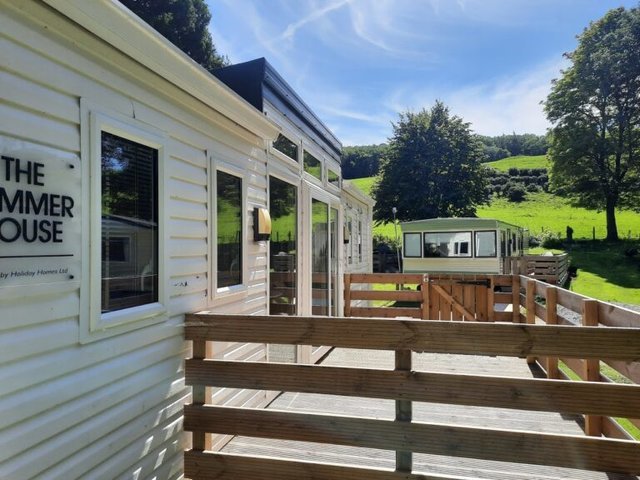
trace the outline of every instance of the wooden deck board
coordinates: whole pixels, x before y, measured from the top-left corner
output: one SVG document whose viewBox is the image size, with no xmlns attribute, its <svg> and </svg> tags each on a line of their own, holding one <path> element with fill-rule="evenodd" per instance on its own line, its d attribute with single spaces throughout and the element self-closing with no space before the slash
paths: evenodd
<svg viewBox="0 0 640 480">
<path fill-rule="evenodd" d="M 457 425 L 579 435 L 584 434 L 577 421 L 578 417 L 545 412 L 535 412 L 414 402 L 413 419 L 418 422 L 424 421 Z M 414 454 L 414 472 L 497 480 L 518 479 L 545 480 L 570 478 L 580 480 L 617 480 L 638 479 L 633 477 L 561 468 L 422 454 Z M 393 469 L 395 465 L 395 452 L 374 449 L 244 437 L 235 437 L 222 451 L 230 453 L 322 462 Z M 395 401 L 288 392 L 281 395 L 271 404 L 270 409 L 356 415 L 382 419 L 392 419 L 395 415 Z M 524 360 L 504 357 L 477 357 L 473 356 L 413 353 L 414 370 L 452 373 L 485 374 L 530 378 L 536 374 Z M 335 349 L 322 364 L 394 369 L 394 352 L 350 349 Z"/>
</svg>

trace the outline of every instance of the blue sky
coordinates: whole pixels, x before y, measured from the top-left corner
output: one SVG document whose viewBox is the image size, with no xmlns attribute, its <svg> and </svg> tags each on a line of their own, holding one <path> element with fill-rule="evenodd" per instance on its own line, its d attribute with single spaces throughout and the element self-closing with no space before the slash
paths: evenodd
<svg viewBox="0 0 640 480">
<path fill-rule="evenodd" d="M 210 28 L 217 49 L 235 63 L 265 57 L 341 140 L 344 145 L 361 145 L 385 142 L 392 132 L 391 123 L 398 119 L 398 113 L 429 108 L 437 98 L 444 101 L 454 113 L 469 122 L 477 133 L 488 135 L 516 132 L 544 134 L 548 125 L 539 102 L 546 98 L 551 81 L 565 64 L 562 54 L 575 48 L 577 35 L 592 21 L 602 17 L 610 8 L 638 6 L 638 0 L 266 0 L 207 0 L 213 17 Z"/>
</svg>

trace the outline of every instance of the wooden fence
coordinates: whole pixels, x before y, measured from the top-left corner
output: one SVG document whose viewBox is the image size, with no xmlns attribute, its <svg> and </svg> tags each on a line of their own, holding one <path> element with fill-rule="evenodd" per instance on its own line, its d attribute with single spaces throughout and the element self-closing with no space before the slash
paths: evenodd
<svg viewBox="0 0 640 480">
<path fill-rule="evenodd" d="M 345 276 L 345 316 L 378 317 L 394 317 L 401 316 L 433 320 L 493 321 L 519 323 L 594 327 L 599 326 L 640 328 L 640 313 L 583 296 L 524 275 L 487 275 L 369 274 L 353 274 Z M 559 360 L 582 381 L 610 383 L 614 380 L 601 371 L 600 360 L 563 357 L 531 357 L 527 360 L 532 363 L 537 361 L 550 379 L 571 380 L 559 367 Z M 631 439 L 629 432 L 621 426 L 620 420 L 613 417 L 586 415 L 584 426 L 586 434 L 621 439 Z M 602 357 L 603 364 L 627 383 L 640 385 L 640 358 L 623 361 Z M 416 305 L 406 306 L 351 307 L 351 301 L 359 299 L 386 301 L 413 301 Z M 636 408 L 636 415 L 622 420 L 640 429 L 640 403 Z M 375 284 L 397 284 L 401 290 L 385 289 L 375 289 Z M 353 284 L 367 284 L 371 290 L 352 290 Z"/>
<path fill-rule="evenodd" d="M 248 316 L 194 314 L 187 317 L 186 338 L 193 342 L 193 358 L 186 360 L 186 382 L 194 388 L 193 403 L 185 407 L 184 429 L 193 433 L 193 449 L 185 452 L 185 475 L 190 478 L 251 479 L 410 479 L 425 478 L 411 473 L 412 452 L 633 474 L 640 474 L 640 443 L 625 440 L 493 429 L 489 432 L 481 428 L 415 422 L 411 420 L 412 402 L 430 402 L 606 416 L 634 417 L 640 404 L 640 386 L 595 382 L 577 382 L 541 379 L 523 379 L 411 371 L 411 351 L 479 355 L 597 360 L 606 358 L 610 362 L 625 362 L 640 359 L 640 328 L 591 327 L 473 322 L 429 321 L 374 318 Z M 205 451 L 209 433 L 218 433 L 396 450 L 397 471 L 242 456 Z M 212 386 L 271 390 L 396 399 L 396 420 L 391 420 L 206 405 L 204 391 Z M 350 348 L 396 351 L 396 370 L 388 370 L 212 360 L 206 358 L 206 343 L 213 341 L 294 344 L 319 344 Z"/>
<path fill-rule="evenodd" d="M 505 259 L 504 270 L 504 274 L 517 274 L 529 276 L 548 283 L 561 286 L 565 284 L 568 278 L 569 258 L 567 253 L 558 255 L 528 255 L 516 257 L 510 257 Z"/>
<path fill-rule="evenodd" d="M 520 305 L 525 308 L 519 308 L 519 322 L 531 324 L 537 323 L 575 327 L 585 326 L 589 327 L 640 328 L 640 313 L 580 295 L 521 275 L 519 279 Z M 551 357 L 528 357 L 530 362 L 537 361 L 551 379 L 570 379 L 559 367 L 560 361 L 577 376 L 584 381 L 610 383 L 614 380 L 601 371 L 601 363 L 606 365 L 605 370 L 622 378 L 627 383 L 640 384 L 640 358 L 630 359 L 626 361 L 605 357 L 597 359 L 555 356 Z M 586 415 L 585 420 L 585 430 L 587 434 L 597 436 L 603 435 L 609 437 L 623 439 L 631 438 L 628 432 L 622 428 L 619 421 L 611 417 Z M 635 415 L 625 419 L 640 430 L 640 404 L 637 404 Z"/>
</svg>

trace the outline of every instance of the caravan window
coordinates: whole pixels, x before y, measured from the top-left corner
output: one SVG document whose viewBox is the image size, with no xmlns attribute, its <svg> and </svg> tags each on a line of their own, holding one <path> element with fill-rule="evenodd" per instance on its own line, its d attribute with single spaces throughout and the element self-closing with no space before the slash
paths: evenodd
<svg viewBox="0 0 640 480">
<path fill-rule="evenodd" d="M 404 247 L 403 245 L 404 253 L 404 257 L 411 257 L 415 258 L 417 257 L 421 257 L 421 233 L 404 233 Z"/>
<path fill-rule="evenodd" d="M 303 160 L 304 167 L 304 171 L 309 174 L 322 181 L 322 165 L 321 161 L 307 151 L 304 151 Z"/>
<path fill-rule="evenodd" d="M 298 146 L 292 141 L 288 138 L 281 134 L 280 133 L 278 137 L 273 143 L 273 147 L 288 157 L 295 161 L 298 161 Z"/>
<path fill-rule="evenodd" d="M 471 232 L 439 232 L 437 233 L 424 233 L 424 257 L 471 257 Z"/>
<path fill-rule="evenodd" d="M 475 234 L 475 252 L 476 257 L 496 257 L 497 254 L 496 249 L 496 231 L 476 231 Z"/>
</svg>

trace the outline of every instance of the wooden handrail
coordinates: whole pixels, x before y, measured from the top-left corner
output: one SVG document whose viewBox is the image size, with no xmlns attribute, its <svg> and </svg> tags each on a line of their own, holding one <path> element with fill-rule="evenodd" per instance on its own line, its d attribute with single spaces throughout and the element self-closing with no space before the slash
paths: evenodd
<svg viewBox="0 0 640 480">
<path fill-rule="evenodd" d="M 187 452 L 185 461 L 188 465 L 207 448 L 202 442 L 204 432 L 250 436 L 396 450 L 396 471 L 411 476 L 413 453 L 460 456 L 495 461 L 517 462 L 635 474 L 640 473 L 640 443 L 601 438 L 490 429 L 491 442 L 482 441 L 489 432 L 481 428 L 416 422 L 411 420 L 412 402 L 419 401 L 546 411 L 577 412 L 591 415 L 632 416 L 640 402 L 640 386 L 551 380 L 521 379 L 411 371 L 411 351 L 422 351 L 482 355 L 543 356 L 633 359 L 640 359 L 640 328 L 579 327 L 527 324 L 506 324 L 388 319 L 313 317 L 249 316 L 193 314 L 187 316 L 186 338 L 198 346 L 194 358 L 186 360 L 186 382 L 199 392 L 211 386 L 289 391 L 392 399 L 396 401 L 396 419 L 390 420 L 213 406 L 202 402 L 200 393 L 194 396 L 194 404 L 185 407 L 184 429 L 194 432 L 194 452 Z M 395 350 L 396 370 L 386 370 L 211 360 L 202 357 L 203 345 L 212 341 L 227 341 L 269 343 L 318 344 L 358 348 Z M 368 479 L 385 478 L 379 471 L 367 470 Z M 301 465 L 286 464 L 285 471 Z M 190 465 L 188 475 L 197 476 Z"/>
</svg>

